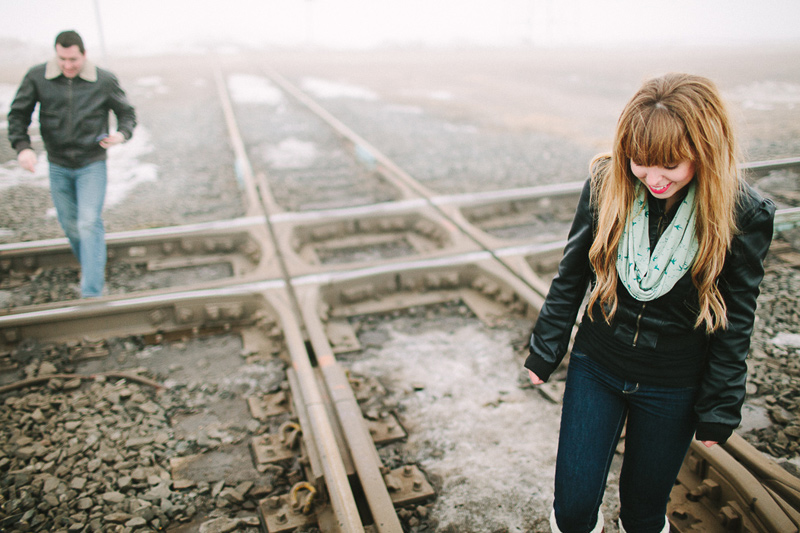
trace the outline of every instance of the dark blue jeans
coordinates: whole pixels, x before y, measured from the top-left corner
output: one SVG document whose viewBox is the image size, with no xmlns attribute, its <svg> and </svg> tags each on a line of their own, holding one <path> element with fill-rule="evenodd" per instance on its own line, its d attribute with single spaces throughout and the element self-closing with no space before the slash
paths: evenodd
<svg viewBox="0 0 800 533">
<path fill-rule="evenodd" d="M 621 522 L 628 533 L 659 533 L 664 527 L 668 498 L 695 431 L 694 409 L 697 388 L 672 388 L 642 385 L 620 379 L 582 353 L 573 350 L 569 366 L 563 405 L 556 469 L 554 510 L 559 529 L 565 533 L 585 533 L 593 529 L 602 502 L 609 470 L 619 438 L 627 420 L 625 450 L 619 484 Z"/>
</svg>

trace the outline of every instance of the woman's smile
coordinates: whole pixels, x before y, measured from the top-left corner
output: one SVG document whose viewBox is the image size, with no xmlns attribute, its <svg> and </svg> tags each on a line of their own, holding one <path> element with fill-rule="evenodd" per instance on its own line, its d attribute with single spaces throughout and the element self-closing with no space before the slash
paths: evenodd
<svg viewBox="0 0 800 533">
<path fill-rule="evenodd" d="M 678 199 L 677 193 L 691 182 L 695 173 L 695 166 L 692 161 L 684 160 L 674 165 L 665 167 L 657 166 L 646 167 L 638 164 L 631 160 L 630 165 L 632 174 L 646 185 L 653 196 L 667 200 L 667 209 L 671 208 Z"/>
<path fill-rule="evenodd" d="M 653 194 L 658 195 L 660 195 L 666 193 L 671 184 L 667 184 L 662 187 L 658 187 L 650 186 L 649 187 Z"/>
</svg>

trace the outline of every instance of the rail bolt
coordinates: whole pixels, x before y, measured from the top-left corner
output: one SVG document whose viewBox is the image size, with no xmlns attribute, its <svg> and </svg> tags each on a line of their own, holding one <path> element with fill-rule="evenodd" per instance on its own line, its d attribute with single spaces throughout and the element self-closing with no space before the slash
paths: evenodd
<svg viewBox="0 0 800 533">
<path fill-rule="evenodd" d="M 676 509 L 671 512 L 672 517 L 678 520 L 684 520 L 688 519 L 689 515 L 687 511 L 683 509 Z"/>
<path fill-rule="evenodd" d="M 194 313 L 192 309 L 188 307 L 181 307 L 176 310 L 177 318 L 179 323 L 185 323 L 189 322 L 193 319 Z"/>
<path fill-rule="evenodd" d="M 128 253 L 129 257 L 145 257 L 147 254 L 147 248 L 144 246 L 133 246 L 128 249 Z"/>
<path fill-rule="evenodd" d="M 719 484 L 714 481 L 706 478 L 699 486 L 688 492 L 686 497 L 691 501 L 697 502 L 704 496 L 713 501 L 718 499 L 721 491 Z"/>
<path fill-rule="evenodd" d="M 738 531 L 741 527 L 741 516 L 734 508 L 729 505 L 726 505 L 720 509 L 718 516 L 722 525 L 729 531 Z"/>
<path fill-rule="evenodd" d="M 279 496 L 273 496 L 268 498 L 267 499 L 267 506 L 272 509 L 278 509 L 280 508 L 282 504 Z"/>
<path fill-rule="evenodd" d="M 148 317 L 151 324 L 154 325 L 159 325 L 163 323 L 167 318 L 167 314 L 164 310 L 160 309 L 156 309 L 149 313 Z"/>
<path fill-rule="evenodd" d="M 685 459 L 686 464 L 689 468 L 690 471 L 699 474 L 701 473 L 704 465 L 704 461 L 698 457 L 694 455 L 690 455 Z"/>
</svg>

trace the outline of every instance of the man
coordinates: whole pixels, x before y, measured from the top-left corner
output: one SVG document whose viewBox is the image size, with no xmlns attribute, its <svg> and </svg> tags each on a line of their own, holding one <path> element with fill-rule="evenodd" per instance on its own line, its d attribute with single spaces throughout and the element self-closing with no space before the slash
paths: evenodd
<svg viewBox="0 0 800 533">
<path fill-rule="evenodd" d="M 8 117 L 8 131 L 10 143 L 17 152 L 19 165 L 33 173 L 37 162 L 36 152 L 32 148 L 28 131 L 35 106 L 39 103 L 40 132 L 48 155 L 51 194 L 59 221 L 81 266 L 81 297 L 100 297 L 103 292 L 106 258 L 106 248 L 102 215 L 107 179 L 106 165 L 107 149 L 131 138 L 136 122 L 135 112 L 114 74 L 91 64 L 87 59 L 82 39 L 76 31 L 65 31 L 56 36 L 55 47 L 56 57 L 47 63 L 35 66 L 27 72 L 11 105 Z M 109 133 L 109 111 L 113 111 L 117 120 L 117 131 Z"/>
</svg>

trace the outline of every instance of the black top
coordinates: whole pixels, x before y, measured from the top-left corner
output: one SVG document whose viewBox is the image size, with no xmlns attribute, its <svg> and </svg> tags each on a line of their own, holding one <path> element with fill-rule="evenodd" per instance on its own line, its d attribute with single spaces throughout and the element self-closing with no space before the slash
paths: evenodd
<svg viewBox="0 0 800 533">
<path fill-rule="evenodd" d="M 585 316 L 573 346 L 581 352 L 589 352 L 592 359 L 601 363 L 614 374 L 625 379 L 646 384 L 670 387 L 692 387 L 698 385 L 704 369 L 708 338 L 704 331 L 694 329 L 694 321 L 697 314 L 698 294 L 687 272 L 668 293 L 661 297 L 648 302 L 641 302 L 632 297 L 623 284 L 617 283 L 617 296 L 620 307 L 633 311 L 636 315 L 633 323 L 628 320 L 616 320 L 611 324 L 606 324 L 599 306 L 594 309 L 594 321 Z M 648 193 L 650 250 L 655 249 L 657 242 L 677 212 L 678 202 L 667 212 L 665 199 L 658 199 Z M 649 315 L 648 307 L 658 307 L 672 311 L 670 319 L 680 325 L 682 332 L 663 332 L 661 323 L 652 323 L 644 318 Z"/>
<path fill-rule="evenodd" d="M 685 276 L 665 295 L 649 302 L 637 301 L 620 283 L 617 290 L 618 306 L 611 324 L 606 324 L 598 303 L 593 309 L 594 322 L 584 317 L 576 338 L 576 348 L 624 380 L 672 387 L 699 386 L 695 409 L 698 418 L 697 439 L 724 442 L 740 423 L 747 371 L 746 359 L 755 317 L 756 302 L 764 272 L 763 263 L 772 238 L 775 206 L 742 181 L 735 213 L 738 231 L 733 239 L 717 282 L 727 307 L 728 327 L 709 336 L 694 326 L 699 310 L 699 299 L 689 274 Z M 567 353 L 574 324 L 588 287 L 596 281 L 588 259 L 588 251 L 594 239 L 595 211 L 590 201 L 590 180 L 586 181 L 563 256 L 531 336 L 530 353 L 524 366 L 546 381 Z M 650 207 L 663 210 L 663 205 L 655 202 Z"/>
</svg>

